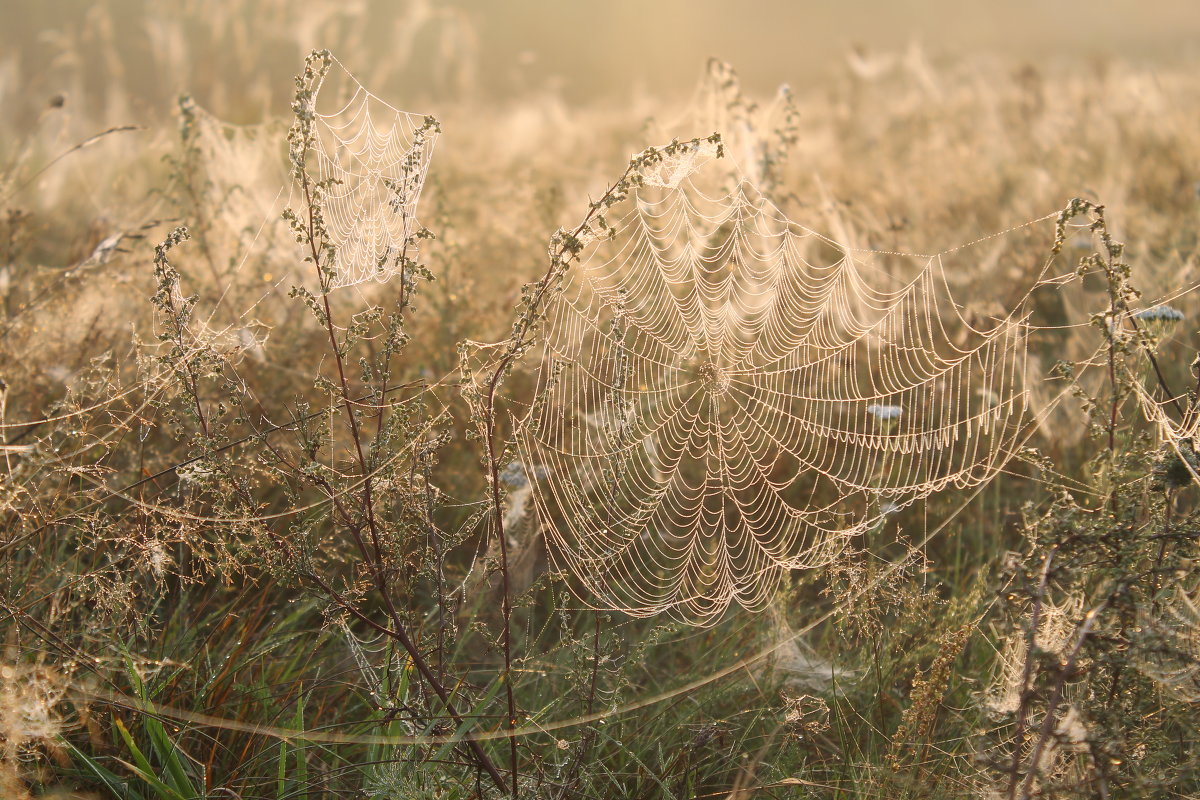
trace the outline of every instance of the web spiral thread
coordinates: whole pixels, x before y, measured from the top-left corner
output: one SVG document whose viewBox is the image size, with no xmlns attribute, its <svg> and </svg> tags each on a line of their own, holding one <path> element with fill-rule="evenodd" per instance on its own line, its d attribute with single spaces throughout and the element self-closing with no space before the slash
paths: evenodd
<svg viewBox="0 0 1200 800">
<path fill-rule="evenodd" d="M 952 298 L 940 258 L 916 256 L 901 279 L 787 218 L 745 181 L 729 194 L 708 197 L 690 179 L 673 185 L 648 185 L 633 193 L 610 238 L 592 241 L 568 276 L 548 317 L 538 397 L 517 433 L 524 463 L 546 468 L 533 493 L 555 565 L 578 578 L 597 605 L 644 616 L 667 612 L 699 625 L 714 622 L 732 603 L 759 610 L 769 602 L 786 571 L 826 566 L 849 541 L 905 507 L 947 487 L 968 487 L 987 480 L 1003 465 L 1024 422 L 1026 329 L 1020 309 L 986 324 L 968 322 Z"/>
</svg>

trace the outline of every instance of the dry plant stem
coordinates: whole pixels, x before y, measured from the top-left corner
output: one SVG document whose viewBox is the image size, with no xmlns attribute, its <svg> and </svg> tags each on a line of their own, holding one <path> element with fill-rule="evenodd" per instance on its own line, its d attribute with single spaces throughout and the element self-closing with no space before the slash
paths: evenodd
<svg viewBox="0 0 1200 800">
<path fill-rule="evenodd" d="M 1110 321 L 1115 330 L 1109 330 L 1108 353 L 1108 373 L 1112 396 L 1110 416 L 1107 427 L 1108 445 L 1108 458 L 1110 471 L 1115 468 L 1116 455 L 1115 444 L 1115 432 L 1117 425 L 1121 395 L 1116 373 L 1115 338 L 1115 332 L 1116 319 L 1114 299 L 1110 309 Z M 1117 486 L 1110 486 L 1109 506 L 1114 519 L 1118 516 L 1118 507 Z"/>
<path fill-rule="evenodd" d="M 196 414 L 207 445 L 212 444 L 208 426 L 201 401 L 199 391 L 198 378 L 185 357 L 183 362 L 187 378 L 186 387 L 193 401 Z M 173 300 L 169 294 L 167 300 L 170 313 L 178 317 L 178 311 Z M 176 342 L 180 348 L 187 351 L 181 336 Z"/>
<path fill-rule="evenodd" d="M 1032 692 L 1030 685 L 1034 666 L 1033 662 L 1038 627 L 1040 623 L 1041 609 L 1047 587 L 1050 568 L 1056 551 L 1053 547 L 1045 558 L 1034 601 L 1026 647 L 1019 697 L 1019 703 L 1013 738 L 1013 752 L 1010 767 L 1010 780 L 1007 794 L 1010 800 L 1015 800 L 1017 788 L 1020 777 L 1020 746 L 1024 735 Z"/>
<path fill-rule="evenodd" d="M 374 515 L 371 475 L 363 451 L 360 433 L 344 370 L 344 363 L 333 325 L 328 283 L 321 271 L 320 259 L 316 243 L 314 208 L 308 179 L 305 174 L 304 189 L 308 212 L 308 242 L 321 285 L 326 327 L 338 374 L 342 403 L 345 410 L 363 482 L 363 504 L 372 539 L 373 559 L 367 551 L 356 528 L 355 535 L 366 564 L 373 574 L 379 590 L 398 630 L 402 627 L 387 586 L 381 541 L 377 522 Z"/>
<path fill-rule="evenodd" d="M 375 623 L 344 600 L 327 584 L 314 574 L 312 577 L 338 600 L 339 604 L 355 616 L 398 641 L 410 657 L 422 676 L 438 696 L 447 711 L 460 727 L 464 721 L 454 707 L 450 695 L 426 662 L 419 649 L 410 637 L 392 599 L 388 585 L 377 521 L 374 515 L 371 477 L 364 454 L 359 430 L 344 368 L 344 363 L 333 325 L 328 283 L 321 271 L 320 255 L 316 243 L 316 228 L 311 188 L 306 174 L 303 175 L 303 185 L 308 213 L 308 245 L 321 284 L 325 322 L 338 373 L 343 406 L 347 414 L 349 426 L 363 480 L 363 500 L 366 517 L 372 540 L 373 553 L 367 548 L 358 526 L 349 525 L 351 532 L 365 564 L 370 572 L 393 625 L 391 630 Z M 503 791 L 505 785 L 503 777 L 478 742 L 469 741 L 468 746 L 477 762 Z"/>
<path fill-rule="evenodd" d="M 387 408 L 385 398 L 381 395 L 377 402 L 375 441 L 376 445 L 372 447 L 371 470 L 378 465 L 378 443 L 382 441 L 383 430 Z M 403 314 L 410 299 L 406 290 L 404 267 L 401 268 L 400 283 L 396 314 Z M 438 669 L 439 680 L 445 682 L 443 649 L 444 631 L 440 625 L 437 647 Z M 432 520 L 432 499 L 429 495 L 429 475 L 426 469 L 425 478 L 425 490 L 427 498 L 427 510 L 430 538 L 435 538 Z M 386 358 L 378 384 L 385 388 L 391 376 L 390 367 L 390 358 Z M 399 260 L 403 266 L 408 264 L 408 250 L 410 242 L 406 240 Z M 439 553 L 437 569 L 440 577 L 442 567 Z M 364 474 L 368 471 L 364 460 L 363 465 Z M 326 294 L 326 311 L 328 320 L 328 303 Z M 443 595 L 439 590 L 439 604 Z M 414 472 L 416 467 L 415 462 L 413 466 Z"/>
<path fill-rule="evenodd" d="M 98 507 L 111 500 L 159 479 L 179 469 L 200 461 L 207 455 L 216 455 L 260 438 L 270 449 L 265 437 L 277 432 L 291 429 L 301 422 L 310 420 L 325 413 L 324 411 L 315 411 L 287 423 L 271 424 L 262 430 L 212 449 L 206 453 L 190 457 L 111 491 L 74 512 L 71 516 L 75 516 Z M 20 537 L 0 544 L 0 554 L 47 530 L 50 526 L 66 521 L 70 516 L 65 516 L 50 520 Z M 386 388 L 383 393 L 386 394 L 416 385 L 416 381 Z M 351 401 L 358 404 L 372 396 L 366 395 Z"/>
<path fill-rule="evenodd" d="M 579 746 L 566 773 L 565 778 L 559 788 L 558 798 L 564 800 L 569 797 L 578 785 L 582 764 L 586 761 L 595 737 L 595 730 L 589 729 L 582 734 Z M 598 683 L 599 651 L 601 627 L 601 619 L 599 613 L 595 617 L 592 646 L 592 664 L 586 708 L 589 717 L 593 714 Z"/>
<path fill-rule="evenodd" d="M 467 721 L 458 713 L 448 692 L 439 680 L 403 627 L 393 630 L 378 623 L 357 609 L 316 573 L 312 573 L 310 577 L 346 611 L 373 629 L 399 642 L 412 658 L 414 666 L 437 695 L 458 728 L 462 727 Z M 478 741 L 468 738 L 464 741 L 479 767 L 483 769 L 501 791 L 506 791 L 506 782 L 504 777 L 488 756 Z"/>
<path fill-rule="evenodd" d="M 6 203 L 13 197 L 32 184 L 43 174 L 60 161 L 71 154 L 81 150 L 102 139 L 112 134 L 145 130 L 144 126 L 134 125 L 123 125 L 110 128 L 86 138 L 57 156 L 23 182 L 14 188 L 0 200 L 0 203 Z"/>
<path fill-rule="evenodd" d="M 377 401 L 378 409 L 376 417 L 376 429 L 375 442 L 381 441 L 386 409 L 385 398 L 381 395 Z M 403 314 L 409 299 L 405 289 L 405 278 L 402 267 L 400 277 L 400 287 L 396 313 Z M 390 368 L 390 360 L 385 359 L 388 363 L 384 364 L 384 371 L 380 378 L 380 385 L 386 387 L 391 375 Z M 406 239 L 401 255 L 401 264 L 408 264 L 408 251 L 409 243 Z M 377 463 L 377 457 L 372 459 L 373 463 Z"/>
<path fill-rule="evenodd" d="M 1152 607 L 1156 613 L 1159 607 L 1159 594 L 1162 588 L 1162 576 L 1161 567 L 1166 555 L 1167 546 L 1171 536 L 1171 527 L 1172 511 L 1175 490 L 1167 489 L 1165 493 L 1165 501 L 1162 540 L 1153 566 L 1153 594 Z"/>
<path fill-rule="evenodd" d="M 1107 286 L 1110 300 L 1108 313 L 1107 348 L 1107 365 L 1111 396 L 1110 414 L 1107 427 L 1107 440 L 1110 465 L 1115 456 L 1115 430 L 1117 425 L 1120 401 L 1120 387 L 1117 380 L 1116 357 L 1116 333 L 1118 325 L 1119 287 L 1115 274 L 1112 255 L 1110 249 L 1105 269 Z M 1117 512 L 1115 488 L 1111 498 L 1113 514 Z M 1109 241 L 1106 227 L 1101 234 L 1107 248 Z M 1103 224 L 1102 208 L 1098 213 Z"/>
<path fill-rule="evenodd" d="M 44 623 L 27 613 L 25 609 L 12 607 L 6 602 L 0 601 L 0 607 L 11 620 L 18 626 L 24 625 L 28 629 L 44 641 L 58 648 L 63 652 L 69 654 L 80 665 L 96 674 L 115 689 L 116 687 L 111 681 L 97 666 L 95 660 L 68 642 Z"/>
<path fill-rule="evenodd" d="M 500 492 L 500 469 L 495 440 L 496 429 L 495 410 L 496 391 L 511 365 L 523 351 L 526 338 L 535 324 L 537 315 L 545 302 L 551 286 L 569 262 L 569 245 L 563 242 L 552 256 L 550 265 L 537 284 L 528 304 L 525 325 L 509 340 L 509 345 L 489 379 L 483 398 L 481 413 L 495 532 L 498 539 L 502 592 L 502 611 L 503 621 L 502 640 L 509 730 L 515 730 L 517 722 L 515 700 L 511 680 L 512 653 L 511 644 L 511 603 L 508 560 L 508 550 L 504 525 L 503 501 Z M 573 231 L 571 240 L 575 242 L 601 208 L 605 200 L 624 184 L 634 169 L 632 164 L 604 194 L 599 202 L 593 204 L 581 223 Z M 512 779 L 511 790 L 513 798 L 518 794 L 517 746 L 515 737 L 509 737 Z"/>
<path fill-rule="evenodd" d="M 1104 205 L 1093 206 L 1094 213 L 1098 221 L 1100 234 L 1107 253 L 1106 275 L 1108 282 L 1110 297 L 1110 313 L 1114 326 L 1110 334 L 1110 368 L 1113 363 L 1112 352 L 1112 334 L 1115 330 L 1116 314 L 1118 308 L 1125 313 L 1135 331 L 1143 342 L 1149 341 L 1148 337 L 1139 324 L 1137 317 L 1128 313 L 1128 303 L 1119 291 L 1119 287 L 1114 278 L 1118 264 L 1114 255 L 1114 246 L 1119 248 L 1108 231 Z M 1180 415 L 1184 417 L 1184 412 L 1175 395 L 1171 390 L 1152 349 L 1146 347 L 1146 355 L 1155 373 L 1156 379 L 1161 389 Z M 1111 447 L 1111 428 L 1110 430 L 1110 449 Z"/>
<path fill-rule="evenodd" d="M 1132 320 L 1122 294 L 1124 286 L 1118 275 L 1113 241 L 1108 231 L 1103 206 L 1096 206 L 1095 212 L 1102 241 L 1105 247 L 1107 260 L 1104 267 L 1110 303 L 1108 314 L 1107 342 L 1108 376 L 1112 398 L 1107 429 L 1109 464 L 1110 471 L 1115 467 L 1115 436 L 1121 400 L 1121 388 L 1117 378 L 1116 335 L 1118 328 L 1118 312 L 1123 312 L 1124 316 Z M 1118 512 L 1117 488 L 1113 486 L 1110 492 L 1110 509 L 1115 518 Z"/>
<path fill-rule="evenodd" d="M 1097 786 L 1097 794 L 1100 800 L 1109 800 L 1110 795 L 1109 788 L 1109 769 L 1103 756 L 1097 749 L 1097 742 L 1090 740 L 1088 742 L 1088 749 L 1092 762 L 1098 773 L 1095 779 Z"/>
<path fill-rule="evenodd" d="M 589 716 L 593 714 L 598 681 L 598 671 L 600 656 L 601 617 L 596 613 L 592 647 L 592 666 L 589 685 L 589 691 L 587 707 L 587 712 Z"/>
<path fill-rule="evenodd" d="M 486 447 L 493 508 L 495 509 L 495 525 L 498 538 L 501 561 L 502 607 L 503 622 L 502 641 L 504 661 L 504 677 L 507 705 L 507 728 L 515 730 L 517 721 L 515 699 L 512 682 L 511 616 L 512 612 L 506 535 L 503 524 L 502 501 L 500 496 L 498 459 L 495 452 L 494 395 L 496 381 L 494 377 L 489 393 L 484 419 L 487 426 Z M 516 737 L 510 735 L 511 793 L 515 799 L 518 795 L 518 758 Z"/>
<path fill-rule="evenodd" d="M 1186 412 L 1180 404 L 1178 397 L 1171 389 L 1163 373 L 1157 358 L 1152 350 L 1146 347 L 1145 354 L 1152 367 L 1155 374 L 1156 380 L 1166 397 L 1179 414 L 1182 419 L 1186 419 Z M 1130 316 L 1130 321 L 1138 335 L 1144 341 L 1149 338 L 1134 316 Z"/>
<path fill-rule="evenodd" d="M 1030 767 L 1026 774 L 1021 791 L 1021 800 L 1028 800 L 1031 796 L 1032 785 L 1037 775 L 1037 765 L 1042 753 L 1054 730 L 1057 708 L 1062 698 L 1066 682 L 1073 674 L 1082 648 L 1087 639 L 1096 620 L 1107 606 L 1110 599 L 1105 599 L 1101 604 L 1089 611 L 1079 629 L 1076 641 L 1066 661 L 1061 665 L 1055 686 L 1047 705 L 1045 716 L 1036 742 L 1030 756 Z"/>
<path fill-rule="evenodd" d="M 432 475 L 429 463 L 423 463 L 422 470 L 426 503 L 425 508 L 425 522 L 430 545 L 436 565 L 435 569 L 438 616 L 438 635 L 436 647 L 439 679 L 444 683 L 445 679 L 445 666 L 446 622 L 448 614 L 448 598 L 445 587 L 444 555 L 433 517 L 435 501 L 432 490 Z"/>
<path fill-rule="evenodd" d="M 1128 303 L 1121 291 L 1123 284 L 1118 282 L 1117 271 L 1118 265 L 1116 253 L 1122 246 L 1115 242 L 1108 230 L 1104 206 L 1085 203 L 1082 208 L 1091 211 L 1095 219 L 1094 228 L 1099 232 L 1107 254 L 1107 259 L 1104 265 L 1110 298 L 1109 319 L 1112 326 L 1109 331 L 1109 377 L 1114 389 L 1113 408 L 1109 428 L 1109 448 L 1111 453 L 1114 448 L 1114 431 L 1118 400 L 1116 385 L 1116 366 L 1114 337 L 1118 312 L 1123 312 L 1142 342 L 1147 342 L 1150 338 L 1142 328 L 1136 316 L 1128 313 Z M 1182 417 L 1186 416 L 1185 412 L 1168 383 L 1153 350 L 1147 346 L 1145 354 L 1153 369 L 1156 380 L 1167 399 Z"/>
<path fill-rule="evenodd" d="M 1196 413 L 1200 412 L 1200 356 L 1199 354 L 1193 362 L 1192 368 L 1196 381 L 1192 391 L 1191 406 L 1184 418 L 1189 424 Z"/>
<path fill-rule="evenodd" d="M 1108 442 L 1108 448 L 1110 460 L 1115 457 L 1115 432 L 1118 416 L 1120 397 L 1116 373 L 1115 342 L 1110 332 L 1108 352 L 1108 373 L 1112 394 L 1110 415 L 1107 432 Z M 1110 305 L 1110 322 L 1115 326 L 1116 315 L 1115 304 Z M 1115 492 L 1113 501 L 1115 504 Z"/>
</svg>

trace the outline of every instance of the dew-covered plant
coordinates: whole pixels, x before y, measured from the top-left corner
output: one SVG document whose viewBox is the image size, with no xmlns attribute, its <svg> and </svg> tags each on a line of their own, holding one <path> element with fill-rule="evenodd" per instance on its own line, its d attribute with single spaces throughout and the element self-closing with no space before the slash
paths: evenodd
<svg viewBox="0 0 1200 800">
<path fill-rule="evenodd" d="M 993 685 L 983 696 L 992 742 L 978 757 L 1000 797 L 1141 797 L 1196 784 L 1196 761 L 1169 745 L 1194 730 L 1192 708 L 1164 691 L 1177 673 L 1161 665 L 1187 662 L 1189 647 L 1172 613 L 1194 588 L 1193 564 L 1200 538 L 1194 495 L 1197 486 L 1192 438 L 1178 436 L 1178 425 L 1189 430 L 1200 409 L 1195 391 L 1173 389 L 1180 372 L 1168 373 L 1158 358 L 1161 332 L 1149 329 L 1158 322 L 1178 323 L 1183 314 L 1164 306 L 1133 313 L 1128 304 L 1139 295 L 1131 284 L 1134 267 L 1123 261 L 1124 247 L 1109 234 L 1103 208 L 1075 200 L 1060 217 L 1060 227 L 1076 215 L 1085 215 L 1103 250 L 1080 259 L 1079 275 L 1099 270 L 1108 286 L 1109 308 L 1093 318 L 1102 338 L 1100 362 L 1106 368 L 1105 396 L 1091 396 L 1076 382 L 1098 448 L 1088 468 L 1092 480 L 1052 496 L 1040 507 L 1028 504 L 1023 515 L 1023 549 L 1009 554 L 1002 573 L 999 600 L 1008 632 Z M 1175 424 L 1145 426 L 1144 403 Z M 1045 458 L 1034 460 L 1042 470 L 1053 469 Z M 1063 372 L 1073 376 L 1080 365 L 1069 365 Z"/>
</svg>

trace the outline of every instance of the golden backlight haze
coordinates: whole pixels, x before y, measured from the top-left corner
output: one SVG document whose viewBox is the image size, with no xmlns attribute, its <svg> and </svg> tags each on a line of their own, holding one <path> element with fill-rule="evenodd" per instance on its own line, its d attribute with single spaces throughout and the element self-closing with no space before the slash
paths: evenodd
<svg viewBox="0 0 1200 800">
<path fill-rule="evenodd" d="M 309 49 L 328 47 L 385 96 L 432 101 L 450 96 L 497 100 L 547 89 L 574 103 L 626 99 L 633 90 L 661 98 L 690 90 L 706 58 L 716 56 L 736 65 L 748 90 L 764 93 L 784 81 L 799 89 L 821 84 L 843 67 L 848 53 L 856 50 L 870 62 L 917 44 L 934 60 L 995 56 L 1047 66 L 1064 59 L 1155 61 L 1195 57 L 1200 36 L 1200 12 L 1190 0 L 1109 0 L 1093 3 L 1023 0 L 995 3 L 924 0 L 817 2 L 699 0 L 580 2 L 468 0 L 401 3 L 381 0 L 293 3 L 265 0 L 150 2 L 143 0 L 65 0 L 49 3 L 7 1 L 0 27 L 0 63 L 11 59 L 5 79 L 19 81 L 30 104 L 65 90 L 83 93 L 89 109 L 97 111 L 114 81 L 120 81 L 135 108 L 157 107 L 185 88 L 215 112 L 244 119 L 261 117 L 266 105 L 285 102 L 296 63 Z"/>
</svg>

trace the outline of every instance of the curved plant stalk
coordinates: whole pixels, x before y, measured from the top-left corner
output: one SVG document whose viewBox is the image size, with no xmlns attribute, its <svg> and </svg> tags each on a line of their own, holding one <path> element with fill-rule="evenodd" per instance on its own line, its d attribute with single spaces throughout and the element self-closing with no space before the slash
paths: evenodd
<svg viewBox="0 0 1200 800">
<path fill-rule="evenodd" d="M 522 299 L 510 337 L 500 344 L 500 356 L 479 381 L 468 366 L 465 349 L 460 347 L 460 360 L 465 396 L 471 406 L 474 431 L 484 447 L 483 460 L 491 509 L 491 534 L 498 543 L 502 598 L 502 641 L 507 705 L 507 729 L 515 731 L 519 720 L 511 681 L 512 665 L 511 617 L 512 609 L 504 503 L 501 488 L 502 450 L 497 441 L 497 391 L 517 362 L 534 344 L 554 296 L 570 267 L 590 241 L 610 231 L 605 213 L 643 183 L 642 175 L 669 159 L 695 152 L 702 143 L 715 144 L 718 158 L 723 155 L 720 135 L 715 134 L 682 142 L 674 141 L 660 149 L 652 147 L 633 157 L 623 173 L 598 200 L 591 202 L 583 220 L 572 230 L 561 229 L 552 236 L 548 248 L 549 264 L 540 279 L 522 288 Z M 516 736 L 510 736 L 511 792 L 515 798 L 519 790 Z"/>
</svg>

